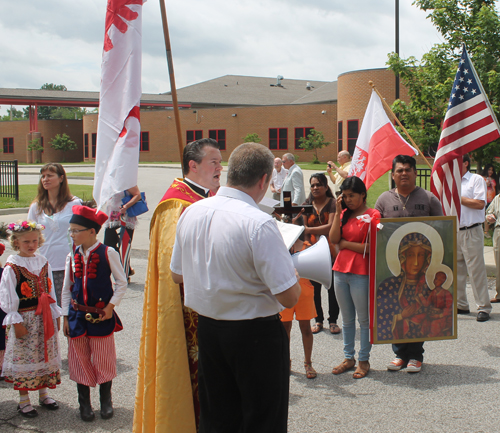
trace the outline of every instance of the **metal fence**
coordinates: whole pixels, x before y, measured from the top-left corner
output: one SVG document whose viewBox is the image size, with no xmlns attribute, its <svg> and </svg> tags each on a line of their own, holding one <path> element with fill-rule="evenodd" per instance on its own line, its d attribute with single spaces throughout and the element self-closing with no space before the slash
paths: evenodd
<svg viewBox="0 0 500 433">
<path fill-rule="evenodd" d="M 12 161 L 0 161 L 0 197 L 14 197 L 16 201 L 19 201 L 19 183 L 18 164 L 18 160 L 14 160 Z"/>
<path fill-rule="evenodd" d="M 431 190 L 430 189 L 431 169 L 427 168 L 417 168 L 417 177 L 416 182 L 417 186 L 418 186 L 427 190 Z M 395 184 L 393 180 L 392 182 L 391 180 L 392 188 L 395 188 Z M 477 169 L 472 169 L 470 171 L 475 174 L 476 170 Z"/>
</svg>

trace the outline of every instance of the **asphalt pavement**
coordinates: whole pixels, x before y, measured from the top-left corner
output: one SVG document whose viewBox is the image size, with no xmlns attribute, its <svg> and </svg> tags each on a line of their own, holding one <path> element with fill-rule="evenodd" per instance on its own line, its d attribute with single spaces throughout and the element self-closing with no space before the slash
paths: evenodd
<svg viewBox="0 0 500 433">
<path fill-rule="evenodd" d="M 331 335 L 327 329 L 314 336 L 313 363 L 319 377 L 311 380 L 306 379 L 303 367 L 303 352 L 298 323 L 293 325 L 291 343 L 292 371 L 290 384 L 289 433 L 359 432 L 500 432 L 495 408 L 500 396 L 500 307 L 495 304 L 489 322 L 480 323 L 475 320 L 476 310 L 471 290 L 468 285 L 471 315 L 458 316 L 458 339 L 425 343 L 425 360 L 421 373 L 411 374 L 404 371 L 388 372 L 385 366 L 393 357 L 390 345 L 377 345 L 373 347 L 370 360 L 372 369 L 366 379 L 354 380 L 351 371 L 338 376 L 331 375 L 331 369 L 343 360 L 342 335 Z M 40 413 L 35 419 L 26 419 L 17 414 L 18 393 L 8 384 L 0 381 L 0 433 L 31 431 L 42 432 L 130 432 L 132 428 L 144 285 L 147 264 L 148 230 L 152 210 L 139 217 L 139 225 L 135 233 L 132 248 L 132 265 L 136 272 L 117 311 L 124 325 L 124 330 L 116 334 L 118 375 L 113 382 L 113 397 L 115 416 L 108 421 L 99 418 L 98 388 L 92 390 L 92 398 L 97 415 L 95 422 L 85 423 L 79 418 L 76 384 L 68 378 L 66 338 L 59 332 L 62 362 L 62 384 L 50 393 L 59 402 L 60 410 L 51 412 L 37 406 L 37 393 L 32 393 L 31 400 Z M 180 176 L 179 166 L 155 165 L 139 168 L 139 188 L 146 191 L 150 209 L 158 202 L 175 176 Z M 19 176 L 23 184 L 36 183 L 38 179 L 36 168 L 23 167 L 23 172 L 32 173 Z M 26 209 L 0 216 L 0 222 L 12 222 L 26 217 Z M 490 272 L 494 264 L 492 253 L 486 248 L 485 256 Z M 71 166 L 66 171 L 93 171 L 93 167 L 85 165 L 80 167 Z M 72 181 L 93 184 L 91 180 L 79 179 Z M 494 289 L 495 279 L 489 279 L 490 289 Z M 2 261 L 12 252 L 7 248 Z M 311 172 L 305 171 L 303 176 L 308 180 Z M 225 170 L 220 184 L 225 184 Z"/>
</svg>

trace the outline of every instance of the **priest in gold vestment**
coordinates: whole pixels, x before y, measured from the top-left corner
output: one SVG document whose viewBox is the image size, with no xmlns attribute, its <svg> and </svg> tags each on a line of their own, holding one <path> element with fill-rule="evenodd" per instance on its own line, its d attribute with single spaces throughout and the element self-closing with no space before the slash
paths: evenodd
<svg viewBox="0 0 500 433">
<path fill-rule="evenodd" d="M 221 163 L 222 159 L 217 142 L 212 139 L 202 139 L 188 144 L 184 149 L 183 158 L 184 179 L 175 179 L 156 208 L 151 220 L 148 265 L 144 294 L 144 301 L 133 429 L 134 433 L 170 432 L 195 433 L 198 428 L 199 408 L 197 374 L 198 349 L 197 336 L 197 314 L 183 305 L 182 295 L 182 287 L 173 283 L 171 276 L 170 263 L 178 219 L 186 207 L 216 191 L 220 185 Z"/>
</svg>

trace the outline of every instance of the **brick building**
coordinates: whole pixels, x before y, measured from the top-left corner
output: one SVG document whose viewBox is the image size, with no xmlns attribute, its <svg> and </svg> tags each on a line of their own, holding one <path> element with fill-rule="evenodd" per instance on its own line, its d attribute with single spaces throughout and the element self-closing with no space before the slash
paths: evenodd
<svg viewBox="0 0 500 433">
<path fill-rule="evenodd" d="M 372 80 L 390 105 L 394 100 L 395 78 L 393 72 L 386 69 L 371 69 L 345 73 L 332 82 L 259 77 L 235 76 L 230 75 L 178 89 L 182 135 L 184 143 L 203 137 L 214 137 L 219 143 L 224 160 L 228 159 L 231 152 L 249 132 L 258 134 L 262 144 L 268 146 L 277 157 L 288 151 L 298 156 L 300 161 L 311 161 L 314 152 L 306 152 L 298 147 L 298 140 L 312 129 L 320 130 L 331 144 L 317 153 L 320 161 L 335 160 L 339 150 L 348 149 L 352 154 L 371 92 L 368 81 Z M 30 132 L 29 121 L 0 122 L 0 135 L 3 139 L 3 159 L 16 159 L 29 162 L 33 157 L 27 150 L 28 141 L 39 136 L 44 140 L 43 162 L 63 159 L 46 145 L 57 133 L 67 132 L 78 145 L 78 149 L 67 154 L 66 161 L 92 161 L 95 156 L 98 114 L 88 114 L 80 121 L 51 120 L 38 122 L 38 132 Z M 158 95 L 144 94 L 141 100 L 141 162 L 179 161 L 177 138 L 173 111 L 171 107 L 171 94 Z M 49 95 L 58 100 L 53 105 L 70 98 L 73 104 L 88 104 L 83 106 L 98 106 L 98 95 L 94 92 L 58 92 L 43 90 L 26 90 L 24 98 L 42 105 Z M 12 89 L 0 89 L 0 104 L 8 96 L 11 104 L 14 97 Z M 401 99 L 408 101 L 407 91 L 401 88 Z M 18 105 L 22 105 L 22 91 L 15 89 L 19 97 Z"/>
</svg>

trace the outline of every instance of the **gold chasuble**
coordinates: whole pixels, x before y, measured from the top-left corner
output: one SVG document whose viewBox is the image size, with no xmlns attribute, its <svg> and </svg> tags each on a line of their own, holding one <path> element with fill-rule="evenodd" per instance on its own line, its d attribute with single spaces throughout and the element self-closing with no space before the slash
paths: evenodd
<svg viewBox="0 0 500 433">
<path fill-rule="evenodd" d="M 135 407 L 133 426 L 133 432 L 138 433 L 166 432 L 179 433 L 196 433 L 199 413 L 198 387 L 197 378 L 198 344 L 196 329 L 197 323 L 197 314 L 183 305 L 181 288 L 171 280 L 170 262 L 175 239 L 177 223 L 184 209 L 193 203 L 204 198 L 181 179 L 176 179 L 156 208 L 151 220 L 150 231 L 150 244 L 145 288 Z"/>
</svg>

